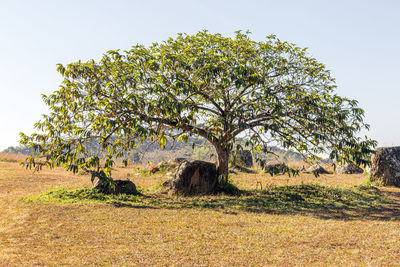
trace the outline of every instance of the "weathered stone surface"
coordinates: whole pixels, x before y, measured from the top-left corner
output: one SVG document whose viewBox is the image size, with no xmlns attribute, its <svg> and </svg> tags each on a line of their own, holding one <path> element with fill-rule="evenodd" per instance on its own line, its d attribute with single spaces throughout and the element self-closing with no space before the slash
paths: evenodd
<svg viewBox="0 0 400 267">
<path fill-rule="evenodd" d="M 253 166 L 253 158 L 250 150 L 240 150 L 242 151 L 238 151 L 236 158 L 236 163 L 245 167 L 250 168 Z"/>
<path fill-rule="evenodd" d="M 272 173 L 276 174 L 281 173 L 288 169 L 288 166 L 284 163 L 277 161 L 268 161 L 264 166 L 264 171 L 267 173 Z"/>
<path fill-rule="evenodd" d="M 377 153 L 371 157 L 372 165 L 370 171 L 371 177 L 371 181 L 380 181 L 383 185 L 400 187 L 400 147 L 383 147 L 381 148 L 377 148 L 376 151 Z"/>
<path fill-rule="evenodd" d="M 194 162 L 183 161 L 177 168 L 172 181 L 171 189 L 172 193 L 186 195 L 197 195 L 208 194 L 214 192 L 216 188 L 218 182 L 216 165 L 212 163 L 201 161 L 192 161 Z"/>
<path fill-rule="evenodd" d="M 336 173 L 339 174 L 360 174 L 364 172 L 365 171 L 361 168 L 353 164 L 345 164 L 341 165 L 338 165 L 336 168 Z"/>
<path fill-rule="evenodd" d="M 329 172 L 327 171 L 321 166 L 317 164 L 316 164 L 314 165 L 313 165 L 306 169 L 307 172 L 310 172 L 318 174 L 328 174 Z"/>
<path fill-rule="evenodd" d="M 102 193 L 107 194 L 116 194 L 114 195 L 121 194 L 138 194 L 138 192 L 135 185 L 132 181 L 128 180 L 111 180 L 114 185 L 114 186 L 111 185 L 109 180 L 99 180 L 94 184 L 94 189 L 95 189 Z"/>
</svg>

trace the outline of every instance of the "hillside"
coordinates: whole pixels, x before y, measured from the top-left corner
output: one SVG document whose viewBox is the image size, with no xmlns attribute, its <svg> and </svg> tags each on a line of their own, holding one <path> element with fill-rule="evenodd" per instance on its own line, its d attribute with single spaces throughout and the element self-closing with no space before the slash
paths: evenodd
<svg viewBox="0 0 400 267">
<path fill-rule="evenodd" d="M 131 151 L 129 158 L 132 161 L 138 163 L 147 163 L 150 161 L 155 163 L 177 157 L 183 157 L 197 160 L 214 161 L 216 153 L 211 145 L 203 139 L 189 138 L 187 142 L 185 143 L 181 141 L 175 142 L 172 140 L 168 140 L 166 147 L 163 149 L 160 148 L 157 142 L 145 142 L 139 147 Z M 285 162 L 302 161 L 302 157 L 301 154 L 276 147 L 270 147 L 273 153 L 257 155 L 264 160 L 277 160 Z M 17 154 L 28 155 L 33 151 L 31 149 L 23 146 L 17 146 L 15 147 L 11 146 L 1 152 Z M 91 154 L 97 155 L 101 157 L 103 154 L 99 145 L 94 142 L 86 143 L 86 145 Z M 245 140 L 239 138 L 238 143 L 244 146 Z"/>
</svg>

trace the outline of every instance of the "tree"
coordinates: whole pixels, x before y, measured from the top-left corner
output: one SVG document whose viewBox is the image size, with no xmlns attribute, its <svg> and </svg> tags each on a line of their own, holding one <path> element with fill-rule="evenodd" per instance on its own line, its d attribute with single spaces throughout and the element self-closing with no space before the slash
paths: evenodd
<svg viewBox="0 0 400 267">
<path fill-rule="evenodd" d="M 246 145 L 255 150 L 267 152 L 272 144 L 302 153 L 306 157 L 313 160 L 318 159 L 319 155 L 326 154 L 340 162 L 348 161 L 367 165 L 376 142 L 367 138 L 362 139 L 356 135 L 361 130 L 370 127 L 363 122 L 364 111 L 357 106 L 357 102 L 334 94 L 335 81 L 323 64 L 308 55 L 306 50 L 286 42 L 282 42 L 271 34 L 263 42 L 251 41 L 249 32 L 244 33 L 237 31 L 234 39 L 202 31 L 194 35 L 180 34 L 175 38 L 149 46 L 137 45 L 130 50 L 122 52 L 118 50 L 108 51 L 100 61 L 76 62 L 65 66 L 58 64 L 58 70 L 64 78 L 59 90 L 42 98 L 52 111 L 34 126 L 39 130 L 30 136 L 21 133 L 21 144 L 27 144 L 36 151 L 36 157 L 47 157 L 38 166 L 34 156 L 27 158 L 26 165 L 40 167 L 44 164 L 51 167 L 62 165 L 75 172 L 80 168 L 94 169 L 109 174 L 115 158 L 125 158 L 130 150 L 145 140 L 157 140 L 162 148 L 170 138 L 186 141 L 190 136 L 200 136 L 214 146 L 218 159 L 218 175 L 223 186 L 228 180 L 228 164 L 230 153 L 242 148 L 234 141 L 239 137 L 247 139 Z M 100 144 L 105 154 L 104 162 L 86 152 L 85 143 L 94 141 Z"/>
</svg>

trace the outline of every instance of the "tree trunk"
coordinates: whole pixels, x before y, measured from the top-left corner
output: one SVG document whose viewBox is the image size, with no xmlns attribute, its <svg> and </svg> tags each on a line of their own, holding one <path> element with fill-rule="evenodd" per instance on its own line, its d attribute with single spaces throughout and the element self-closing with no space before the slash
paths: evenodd
<svg viewBox="0 0 400 267">
<path fill-rule="evenodd" d="M 218 147 L 220 148 L 217 148 L 218 159 L 217 174 L 219 179 L 220 185 L 220 186 L 224 186 L 226 185 L 228 181 L 229 167 L 229 161 L 230 151 L 226 148 L 222 147 Z"/>
</svg>

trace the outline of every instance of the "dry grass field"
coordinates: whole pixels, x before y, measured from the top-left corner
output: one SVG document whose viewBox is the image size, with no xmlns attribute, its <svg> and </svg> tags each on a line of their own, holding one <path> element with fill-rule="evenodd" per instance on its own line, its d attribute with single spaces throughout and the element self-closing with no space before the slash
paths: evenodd
<svg viewBox="0 0 400 267">
<path fill-rule="evenodd" d="M 231 182 L 247 192 L 240 196 L 221 195 L 190 198 L 168 196 L 156 190 L 156 185 L 165 179 L 165 174 L 143 175 L 134 175 L 132 168 L 116 169 L 115 178 L 128 178 L 141 188 L 144 195 L 132 201 L 70 201 L 44 201 L 37 197 L 39 193 L 57 187 L 73 189 L 91 185 L 89 177 L 84 175 L 73 175 L 61 169 L 47 170 L 37 173 L 23 169 L 13 160 L 2 160 L 0 166 L 0 266 L 96 265 L 134 266 L 206 266 L 319 265 L 350 265 L 354 266 L 377 265 L 400 265 L 400 189 L 394 188 L 354 187 L 365 182 L 365 175 L 323 175 L 317 178 L 308 173 L 294 178 L 283 175 L 272 177 L 266 174 L 238 173 L 232 176 Z"/>
</svg>

